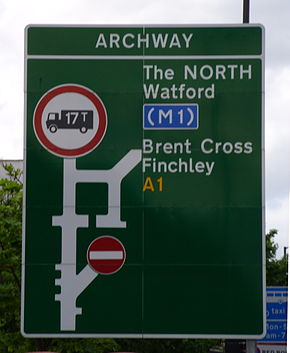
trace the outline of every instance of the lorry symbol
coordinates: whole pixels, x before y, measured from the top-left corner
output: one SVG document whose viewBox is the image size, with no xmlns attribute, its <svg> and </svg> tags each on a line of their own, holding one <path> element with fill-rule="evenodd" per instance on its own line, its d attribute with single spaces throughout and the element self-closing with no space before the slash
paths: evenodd
<svg viewBox="0 0 290 353">
<path fill-rule="evenodd" d="M 81 133 L 86 133 L 88 129 L 93 129 L 93 110 L 62 110 L 59 112 L 49 112 L 47 117 L 46 124 L 47 128 L 51 133 L 55 133 L 59 129 L 79 129 Z"/>
</svg>

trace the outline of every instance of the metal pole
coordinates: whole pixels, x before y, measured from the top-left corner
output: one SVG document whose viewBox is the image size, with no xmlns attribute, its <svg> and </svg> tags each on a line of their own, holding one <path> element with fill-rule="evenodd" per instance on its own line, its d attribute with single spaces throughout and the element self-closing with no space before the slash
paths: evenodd
<svg viewBox="0 0 290 353">
<path fill-rule="evenodd" d="M 243 0 L 243 23 L 249 23 L 249 14 L 250 4 L 250 0 Z"/>
<path fill-rule="evenodd" d="M 246 352 L 249 353 L 256 353 L 256 341 L 254 340 L 246 340 Z"/>
</svg>

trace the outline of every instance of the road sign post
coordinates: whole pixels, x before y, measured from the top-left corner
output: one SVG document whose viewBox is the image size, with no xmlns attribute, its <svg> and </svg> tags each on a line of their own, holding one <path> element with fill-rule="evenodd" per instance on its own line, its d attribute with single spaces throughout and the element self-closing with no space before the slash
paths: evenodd
<svg viewBox="0 0 290 353">
<path fill-rule="evenodd" d="M 263 335 L 265 323 L 264 264 L 263 128 L 264 100 L 263 28 L 259 25 L 237 26 L 85 26 L 28 26 L 26 30 L 26 100 L 24 234 L 23 240 L 22 333 L 29 337 L 168 337 L 200 338 L 210 337 L 255 339 Z"/>
</svg>

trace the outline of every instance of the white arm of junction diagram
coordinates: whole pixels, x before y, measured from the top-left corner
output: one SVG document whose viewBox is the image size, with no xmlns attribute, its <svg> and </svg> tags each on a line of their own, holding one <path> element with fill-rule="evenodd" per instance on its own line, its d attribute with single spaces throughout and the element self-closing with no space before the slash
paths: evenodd
<svg viewBox="0 0 290 353">
<path fill-rule="evenodd" d="M 76 183 L 108 183 L 108 213 L 105 215 L 96 215 L 96 228 L 126 228 L 126 222 L 121 220 L 121 183 L 124 177 L 140 162 L 142 157 L 141 150 L 130 150 L 113 168 L 106 170 L 80 170 L 76 169 L 76 159 L 64 159 L 63 196 L 63 214 L 59 216 L 52 216 L 52 225 L 61 227 L 61 263 L 56 265 L 56 270 L 60 271 L 61 277 L 55 280 L 55 285 L 60 287 L 60 293 L 55 295 L 55 300 L 60 302 L 60 331 L 75 331 L 76 327 L 76 315 L 82 315 L 82 308 L 76 307 L 76 301 L 78 297 L 83 291 L 98 275 L 87 264 L 77 275 L 76 271 L 77 239 L 77 228 L 87 228 L 89 224 L 89 219 L 88 215 L 84 215 L 76 214 Z"/>
</svg>

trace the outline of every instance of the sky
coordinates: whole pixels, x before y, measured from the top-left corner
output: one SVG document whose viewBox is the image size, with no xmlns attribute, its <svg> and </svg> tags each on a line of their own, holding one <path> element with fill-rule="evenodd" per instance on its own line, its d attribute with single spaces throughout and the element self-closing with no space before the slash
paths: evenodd
<svg viewBox="0 0 290 353">
<path fill-rule="evenodd" d="M 52 0 L 48 1 L 34 0 L 0 0 L 0 123 L 0 159 L 23 159 L 24 111 L 24 27 L 30 24 L 169 24 L 241 24 L 243 0 L 105 0 Z M 288 246 L 289 230 L 289 196 L 290 164 L 289 152 L 290 136 L 290 23 L 290 0 L 250 0 L 250 23 L 259 23 L 264 25 L 266 36 L 265 44 L 266 48 L 265 65 L 265 179 L 266 233 L 271 229 L 278 229 L 278 234 L 275 240 L 279 245 L 278 257 L 282 256 L 284 247 Z"/>
</svg>

